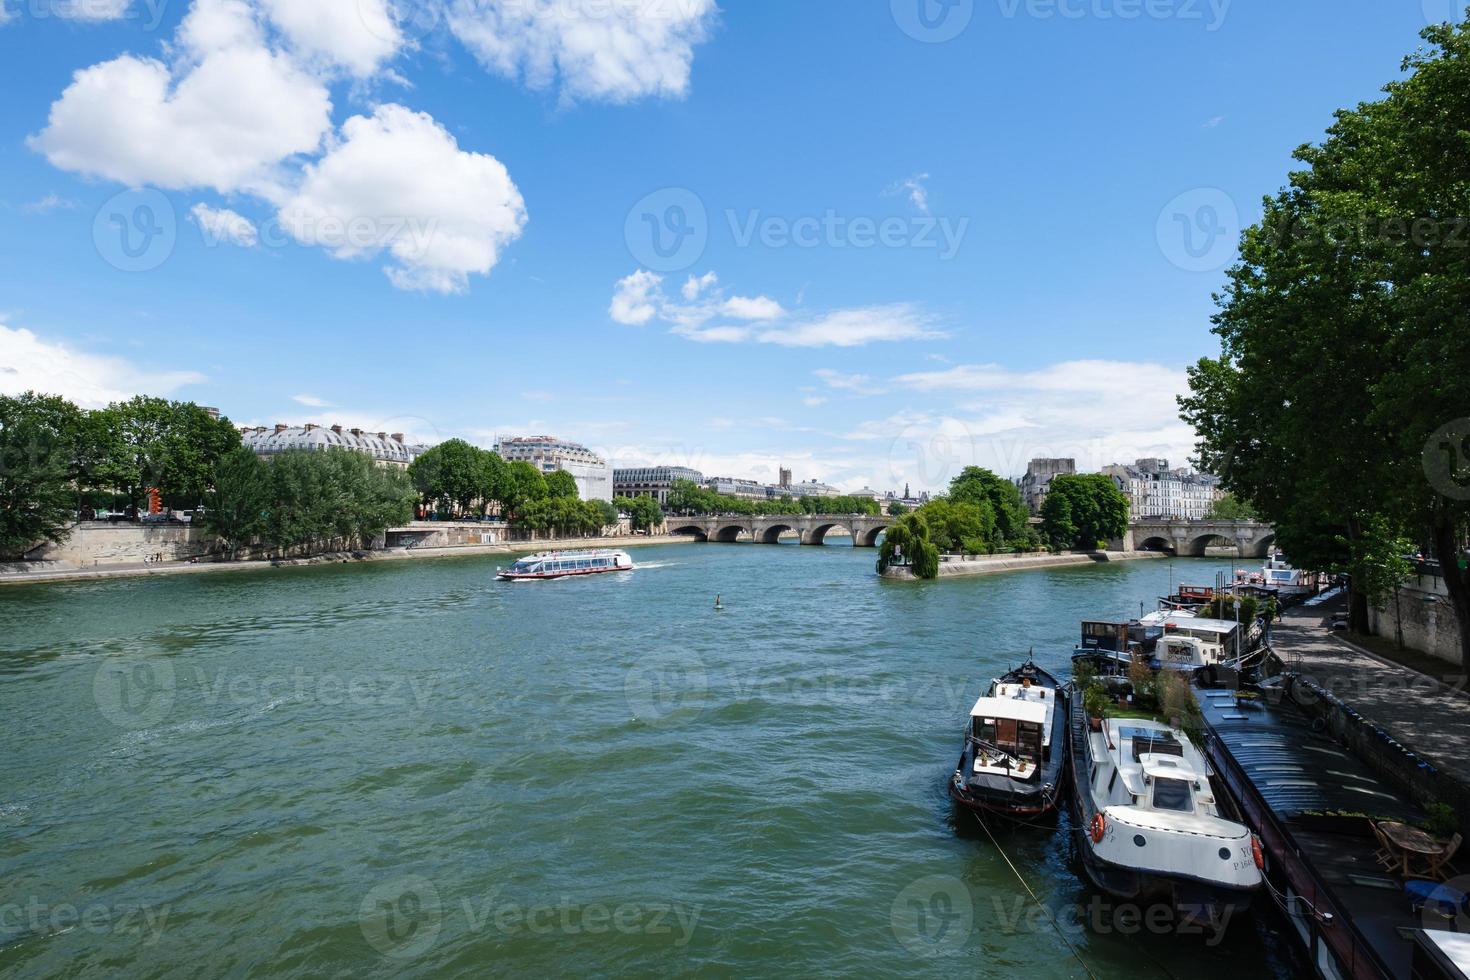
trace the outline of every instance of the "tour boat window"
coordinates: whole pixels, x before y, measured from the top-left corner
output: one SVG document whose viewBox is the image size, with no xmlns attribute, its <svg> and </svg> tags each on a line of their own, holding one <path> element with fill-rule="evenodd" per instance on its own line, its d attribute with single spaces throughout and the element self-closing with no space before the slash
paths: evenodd
<svg viewBox="0 0 1470 980">
<path fill-rule="evenodd" d="M 1187 813 L 1194 811 L 1189 783 L 1185 780 L 1157 777 L 1154 780 L 1153 804 L 1155 809 Z"/>
</svg>

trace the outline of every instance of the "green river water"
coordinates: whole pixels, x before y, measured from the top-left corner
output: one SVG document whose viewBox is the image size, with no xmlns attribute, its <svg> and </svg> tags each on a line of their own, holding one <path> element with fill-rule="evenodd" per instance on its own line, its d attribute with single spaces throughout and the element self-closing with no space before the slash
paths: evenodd
<svg viewBox="0 0 1470 980">
<path fill-rule="evenodd" d="M 462 558 L 5 588 L 0 602 L 0 975 L 174 977 L 693 975 L 722 976 L 1086 976 L 1054 927 L 1032 904 L 1009 859 L 1099 978 L 1292 976 L 1278 921 L 1264 910 L 1233 923 L 1223 943 L 1134 923 L 1097 905 L 1071 853 L 1066 825 L 1002 832 L 998 847 L 944 795 L 969 706 L 993 676 L 1034 648 L 1038 663 L 1066 674 L 1080 618 L 1128 618 L 1176 583 L 1210 584 L 1225 561 L 1144 561 L 919 584 L 878 580 L 871 549 L 672 544 L 635 550 L 636 573 L 515 586 L 493 580 L 498 559 Z"/>
</svg>

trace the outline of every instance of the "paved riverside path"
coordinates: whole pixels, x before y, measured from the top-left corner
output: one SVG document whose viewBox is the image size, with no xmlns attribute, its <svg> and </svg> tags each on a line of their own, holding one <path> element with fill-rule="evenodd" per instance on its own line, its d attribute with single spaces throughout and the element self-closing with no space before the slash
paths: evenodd
<svg viewBox="0 0 1470 980">
<path fill-rule="evenodd" d="M 1463 669 L 1447 662 L 1435 678 L 1378 657 L 1344 640 L 1328 627 L 1334 613 L 1346 611 L 1346 599 L 1341 596 L 1316 606 L 1292 607 L 1271 630 L 1271 645 L 1288 670 L 1294 670 L 1315 682 L 1415 752 L 1465 784 L 1470 785 L 1470 701 Z"/>
</svg>

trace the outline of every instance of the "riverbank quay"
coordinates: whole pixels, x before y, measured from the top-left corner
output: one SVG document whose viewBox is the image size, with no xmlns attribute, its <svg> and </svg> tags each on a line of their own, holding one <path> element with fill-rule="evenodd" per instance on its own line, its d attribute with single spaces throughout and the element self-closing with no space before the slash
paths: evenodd
<svg viewBox="0 0 1470 980">
<path fill-rule="evenodd" d="M 1329 627 L 1333 618 L 1346 610 L 1345 598 L 1340 597 L 1314 606 L 1299 606 L 1287 611 L 1282 620 L 1271 628 L 1270 645 L 1276 667 L 1292 681 L 1298 703 L 1330 735 L 1338 739 L 1401 793 L 1425 805 L 1444 803 L 1455 811 L 1466 837 L 1470 837 L 1470 696 L 1466 690 L 1466 677 L 1447 663 L 1445 673 L 1434 677 L 1382 658 L 1357 645 Z"/>
<path fill-rule="evenodd" d="M 1166 553 L 1147 551 L 1106 551 L 1100 552 L 1024 555 L 982 556 L 969 557 L 943 556 L 939 568 L 939 578 L 968 577 L 1034 569 L 1073 566 L 1170 557 Z M 896 580 L 920 581 L 907 566 L 893 566 L 883 572 L 883 577 Z"/>
<path fill-rule="evenodd" d="M 1425 811 L 1332 737 L 1307 707 L 1296 702 L 1302 690 L 1288 683 L 1270 689 L 1267 695 L 1205 688 L 1197 692 L 1205 727 L 1205 753 L 1229 797 L 1260 841 L 1269 900 L 1283 913 L 1318 977 L 1363 980 L 1425 976 L 1457 977 L 1458 973 L 1418 973 L 1413 970 L 1417 930 L 1454 928 L 1454 914 L 1447 921 L 1434 912 L 1415 911 L 1404 881 L 1378 861 L 1374 821 L 1419 825 L 1428 817 Z"/>
<path fill-rule="evenodd" d="M 235 571 L 259 571 L 278 568 L 325 564 L 524 554 L 542 551 L 643 547 L 654 545 L 692 543 L 692 538 L 676 535 L 644 535 L 528 542 L 510 542 L 491 545 L 468 545 L 449 547 L 403 547 L 380 550 L 339 552 L 304 558 L 278 559 L 174 561 L 125 563 L 87 568 L 54 562 L 0 563 L 0 586 L 212 573 Z"/>
</svg>

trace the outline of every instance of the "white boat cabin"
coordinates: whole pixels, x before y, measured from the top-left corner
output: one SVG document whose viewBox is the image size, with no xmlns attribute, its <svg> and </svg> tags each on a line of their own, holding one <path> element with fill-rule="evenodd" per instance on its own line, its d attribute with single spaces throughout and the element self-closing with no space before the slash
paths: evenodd
<svg viewBox="0 0 1470 980">
<path fill-rule="evenodd" d="M 1191 617 L 1169 617 L 1164 624 L 1164 633 L 1156 645 L 1155 656 L 1163 668 L 1189 670 L 1203 667 L 1235 664 L 1241 657 L 1243 626 L 1232 621 Z"/>
<path fill-rule="evenodd" d="M 973 773 L 977 775 L 1004 775 L 1020 779 L 1028 779 L 1035 775 L 1047 758 L 1052 742 L 1052 722 L 1057 691 L 1036 685 L 996 682 L 989 695 L 978 699 L 971 711 L 969 735 L 975 746 Z"/>
</svg>

